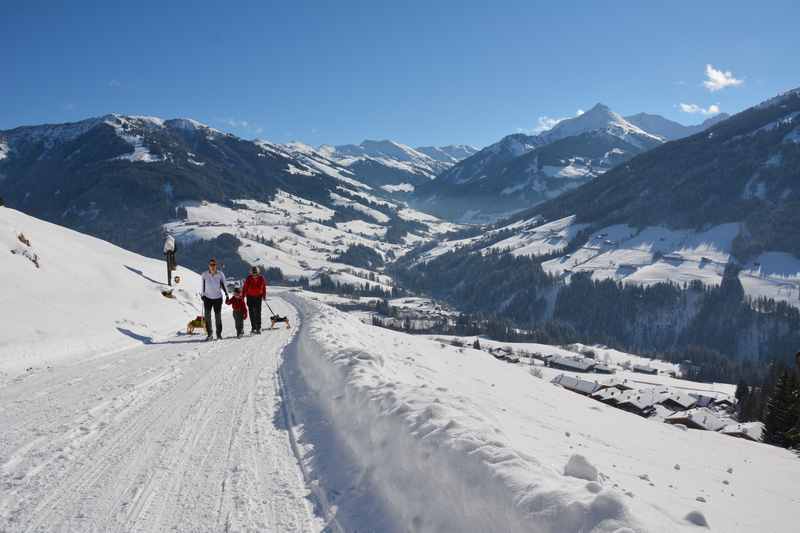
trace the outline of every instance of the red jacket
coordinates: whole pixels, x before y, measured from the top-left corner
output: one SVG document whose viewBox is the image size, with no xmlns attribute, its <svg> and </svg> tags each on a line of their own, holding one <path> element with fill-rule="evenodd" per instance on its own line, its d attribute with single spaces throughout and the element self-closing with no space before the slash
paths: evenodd
<svg viewBox="0 0 800 533">
<path fill-rule="evenodd" d="M 240 311 L 243 315 L 243 319 L 246 319 L 248 314 L 247 310 L 247 306 L 243 297 L 234 295 L 230 298 L 226 300 L 226 304 L 231 305 L 234 311 Z"/>
<path fill-rule="evenodd" d="M 266 290 L 267 284 L 265 278 L 261 275 L 256 275 L 250 274 L 246 279 L 243 286 L 243 291 L 244 296 L 251 297 L 266 298 Z"/>
</svg>

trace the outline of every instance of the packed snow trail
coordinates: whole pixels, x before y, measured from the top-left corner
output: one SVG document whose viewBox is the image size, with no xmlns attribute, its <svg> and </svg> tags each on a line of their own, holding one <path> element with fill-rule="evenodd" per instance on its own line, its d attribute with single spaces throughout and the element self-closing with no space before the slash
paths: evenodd
<svg viewBox="0 0 800 533">
<path fill-rule="evenodd" d="M 314 513 L 314 502 L 301 474 L 286 425 L 277 373 L 283 348 L 294 332 L 278 329 L 252 337 L 202 343 L 203 336 L 142 337 L 143 346 L 68 365 L 38 369 L 13 379 L 0 389 L 0 531 L 319 531 L 324 525 Z M 225 335 L 232 335 L 233 327 L 230 311 L 225 309 Z M 288 317 L 295 323 L 293 310 Z"/>
</svg>

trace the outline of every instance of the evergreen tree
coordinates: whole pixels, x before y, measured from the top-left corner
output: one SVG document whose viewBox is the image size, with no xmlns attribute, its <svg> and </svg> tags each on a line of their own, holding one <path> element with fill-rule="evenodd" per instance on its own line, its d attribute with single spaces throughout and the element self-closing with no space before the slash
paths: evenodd
<svg viewBox="0 0 800 533">
<path fill-rule="evenodd" d="M 475 341 L 473 344 L 473 348 L 477 350 L 481 350 L 481 346 L 478 338 L 477 337 Z"/>
<path fill-rule="evenodd" d="M 792 431 L 798 423 L 799 406 L 798 401 L 798 384 L 793 374 L 788 371 L 784 370 L 768 400 L 763 421 L 765 425 L 763 441 L 769 444 L 782 447 L 788 447 L 792 442 Z"/>
</svg>

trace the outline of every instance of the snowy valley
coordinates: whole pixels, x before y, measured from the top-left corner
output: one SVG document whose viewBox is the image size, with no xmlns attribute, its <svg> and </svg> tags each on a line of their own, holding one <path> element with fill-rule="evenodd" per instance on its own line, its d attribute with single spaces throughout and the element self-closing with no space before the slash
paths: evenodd
<svg viewBox="0 0 800 533">
<path fill-rule="evenodd" d="M 653 422 L 550 383 L 555 368 L 532 372 L 529 364 L 503 362 L 484 350 L 508 345 L 485 340 L 482 350 L 457 345 L 450 339 L 410 335 L 363 324 L 362 317 L 338 311 L 303 291 L 270 288 L 270 305 L 290 317 L 292 328 L 268 331 L 262 336 L 205 343 L 183 331 L 196 312 L 199 279 L 184 269 L 173 299 L 163 297 L 163 263 L 6 208 L 0 208 L 0 243 L 11 252 L 2 267 L 4 278 L 18 280 L 3 294 L 4 301 L 41 328 L 18 331 L 15 320 L 2 322 L 0 426 L 11 429 L 0 442 L 0 526 L 6 530 L 178 530 L 383 531 L 694 531 L 700 528 L 722 531 L 786 531 L 800 503 L 793 485 L 800 473 L 800 464 L 790 451 L 713 432 Z M 677 367 L 653 361 L 661 376 L 619 374 L 620 378 L 684 387 L 692 385 L 666 375 Z M 645 363 L 635 356 L 598 348 L 597 358 L 610 364 Z M 560 348 L 527 344 L 514 350 L 558 354 Z M 733 386 L 694 385 L 727 398 Z M 411 299 L 394 302 L 417 312 L 428 304 Z M 67 291 L 55 284 L 68 271 L 72 281 Z M 78 298 L 86 303 L 78 313 L 72 307 Z M 225 330 L 233 329 L 225 311 Z M 115 290 L 97 292 L 105 284 Z"/>
</svg>

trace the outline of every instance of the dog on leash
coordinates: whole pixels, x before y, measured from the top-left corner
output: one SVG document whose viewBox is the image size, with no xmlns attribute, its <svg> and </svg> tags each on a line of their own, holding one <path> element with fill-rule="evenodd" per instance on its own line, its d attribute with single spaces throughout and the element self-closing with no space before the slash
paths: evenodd
<svg viewBox="0 0 800 533">
<path fill-rule="evenodd" d="M 187 334 L 192 335 L 196 329 L 203 331 L 205 331 L 205 321 L 203 316 L 197 316 L 196 318 L 188 322 L 187 327 Z"/>
<path fill-rule="evenodd" d="M 274 329 L 277 323 L 286 323 L 286 329 L 290 329 L 290 324 L 288 320 L 288 317 L 275 314 L 270 317 L 271 324 L 270 329 Z"/>
</svg>

